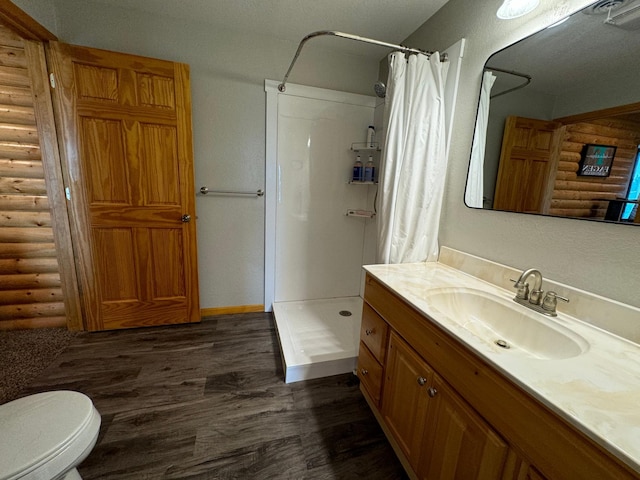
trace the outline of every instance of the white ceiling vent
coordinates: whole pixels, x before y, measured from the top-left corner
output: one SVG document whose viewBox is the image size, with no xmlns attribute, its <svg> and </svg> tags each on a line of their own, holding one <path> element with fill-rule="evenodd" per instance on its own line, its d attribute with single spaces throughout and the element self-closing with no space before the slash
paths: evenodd
<svg viewBox="0 0 640 480">
<path fill-rule="evenodd" d="M 600 0 L 591 5 L 583 10 L 582 12 L 589 15 L 606 15 L 632 3 L 635 3 L 635 0 Z"/>
<path fill-rule="evenodd" d="M 604 23 L 628 30 L 633 30 L 640 29 L 640 3 L 636 0 L 601 0 L 588 7 L 583 10 L 584 14 L 594 15 L 606 15 Z"/>
<path fill-rule="evenodd" d="M 605 23 L 619 27 L 628 30 L 635 30 L 640 29 L 640 4 L 635 4 L 635 5 L 611 13 L 606 19 Z"/>
</svg>

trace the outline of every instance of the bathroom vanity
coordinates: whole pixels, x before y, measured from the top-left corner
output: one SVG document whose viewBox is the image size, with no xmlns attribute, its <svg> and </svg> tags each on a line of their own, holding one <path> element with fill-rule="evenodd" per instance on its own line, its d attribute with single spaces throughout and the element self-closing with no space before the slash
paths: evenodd
<svg viewBox="0 0 640 480">
<path fill-rule="evenodd" d="M 424 479 L 458 478 L 473 479 L 612 479 L 640 478 L 640 346 L 560 311 L 554 320 L 512 302 L 513 289 L 509 290 L 509 277 L 518 278 L 515 270 L 447 249 L 441 255 L 450 265 L 441 263 L 368 266 L 367 270 L 358 366 L 362 392 L 410 477 Z M 580 313 L 585 308 L 598 314 L 593 302 L 606 300 L 545 280 L 544 285 L 572 298 L 572 313 Z M 610 313 L 640 321 L 639 310 L 613 302 Z M 484 319 L 465 310 L 465 300 L 483 299 L 482 309 L 493 317 Z M 517 328 L 493 321 L 503 313 Z"/>
</svg>

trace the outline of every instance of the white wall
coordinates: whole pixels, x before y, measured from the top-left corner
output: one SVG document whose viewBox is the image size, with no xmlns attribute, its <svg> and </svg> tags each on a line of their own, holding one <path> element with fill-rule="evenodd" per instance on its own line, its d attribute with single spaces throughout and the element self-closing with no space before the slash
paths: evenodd
<svg viewBox="0 0 640 480">
<path fill-rule="evenodd" d="M 56 34 L 64 42 L 182 62 L 191 65 L 191 76 L 196 188 L 205 185 L 212 189 L 253 191 L 264 187 L 265 169 L 265 78 L 282 79 L 297 47 L 297 42 L 288 42 L 273 38 L 243 35 L 202 24 L 175 21 L 169 18 L 105 6 L 85 0 L 54 0 L 58 25 Z M 197 197 L 200 292 L 202 308 L 262 304 L 264 268 L 264 199 L 251 198 Z M 378 62 L 351 55 L 339 54 L 307 45 L 290 76 L 291 82 L 371 95 L 373 84 L 377 78 Z M 37 15 L 42 9 L 29 9 L 27 3 L 50 4 L 44 0 L 19 0 L 33 17 L 44 23 Z"/>
<path fill-rule="evenodd" d="M 43 26 L 57 36 L 57 16 L 53 2 L 46 0 L 12 0 L 12 2 L 39 22 Z"/>
<path fill-rule="evenodd" d="M 640 227 L 604 224 L 585 221 L 470 209 L 464 206 L 463 197 L 483 64 L 492 53 L 552 23 L 567 11 L 573 11 L 591 3 L 587 0 L 542 0 L 539 8 L 531 14 L 511 21 L 498 20 L 495 14 L 502 0 L 451 0 L 440 11 L 403 43 L 413 46 L 431 49 L 444 49 L 462 37 L 467 38 L 467 50 L 463 62 L 457 104 L 440 237 L 439 243 L 518 268 L 538 267 L 546 277 L 640 307 L 640 253 Z"/>
</svg>

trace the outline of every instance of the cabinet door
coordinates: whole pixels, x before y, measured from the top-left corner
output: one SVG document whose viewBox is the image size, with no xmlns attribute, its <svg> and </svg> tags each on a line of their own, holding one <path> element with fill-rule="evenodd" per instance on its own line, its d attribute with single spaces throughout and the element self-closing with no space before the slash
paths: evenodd
<svg viewBox="0 0 640 480">
<path fill-rule="evenodd" d="M 423 454 L 418 470 L 420 479 L 493 480 L 501 478 L 508 452 L 508 445 L 437 375 L 434 375 L 433 383 L 428 390 L 430 401 L 426 428 L 424 433 Z"/>
<path fill-rule="evenodd" d="M 427 387 L 431 384 L 433 377 L 433 371 L 395 332 L 391 332 L 388 352 L 382 403 L 383 416 L 387 426 L 390 430 L 412 467 L 416 469 L 420 453 L 420 449 L 426 418 L 426 411 L 429 398 L 427 394 Z"/>
</svg>

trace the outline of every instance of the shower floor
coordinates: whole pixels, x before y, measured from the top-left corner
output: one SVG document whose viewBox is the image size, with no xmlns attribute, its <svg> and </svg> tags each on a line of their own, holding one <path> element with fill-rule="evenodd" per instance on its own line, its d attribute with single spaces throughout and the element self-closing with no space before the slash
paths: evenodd
<svg viewBox="0 0 640 480">
<path fill-rule="evenodd" d="M 274 317 L 281 348 L 281 352 L 285 374 L 285 383 L 289 383 L 351 372 L 356 368 L 362 310 L 362 299 L 358 297 L 339 298 L 285 302 L 277 302 L 273 304 Z M 343 311 L 351 312 L 350 316 L 340 315 Z"/>
</svg>

